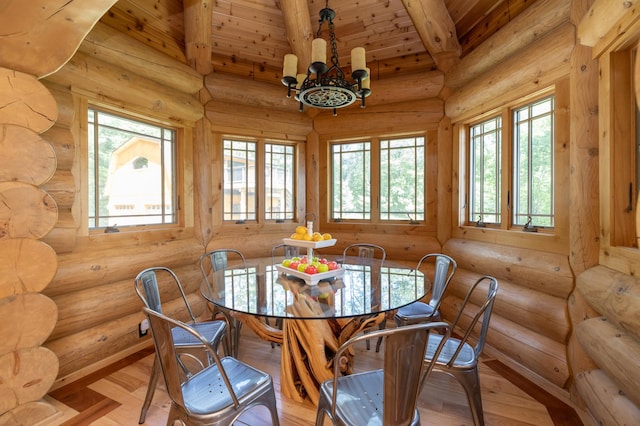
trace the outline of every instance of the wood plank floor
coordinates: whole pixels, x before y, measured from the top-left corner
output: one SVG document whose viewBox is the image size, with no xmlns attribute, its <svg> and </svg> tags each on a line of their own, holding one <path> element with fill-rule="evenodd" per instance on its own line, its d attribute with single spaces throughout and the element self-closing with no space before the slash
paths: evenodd
<svg viewBox="0 0 640 426">
<path fill-rule="evenodd" d="M 139 411 L 144 398 L 154 356 L 153 349 L 149 348 L 78 381 L 51 392 L 46 399 L 56 405 L 61 414 L 52 421 L 45 423 L 51 426 L 93 425 L 102 426 L 120 425 L 125 426 L 138 424 Z M 499 361 L 484 357 L 480 366 L 481 384 L 485 422 L 486 426 L 583 426 L 582 421 L 574 409 L 518 374 Z M 283 426 L 313 425 L 315 420 L 315 406 L 309 402 L 299 404 L 279 395 L 280 347 L 271 348 L 270 344 L 259 339 L 250 331 L 243 331 L 239 358 L 271 374 L 276 388 L 280 421 Z M 473 425 L 463 389 L 452 378 L 443 374 L 434 374 L 420 396 L 419 407 L 423 425 Z M 146 425 L 154 426 L 165 425 L 170 403 L 161 381 L 147 416 Z M 243 415 L 235 425 L 263 426 L 271 424 L 266 409 L 257 407 Z M 374 350 L 368 351 L 363 346 L 356 349 L 356 369 L 360 364 L 365 368 L 378 362 L 381 357 Z"/>
</svg>

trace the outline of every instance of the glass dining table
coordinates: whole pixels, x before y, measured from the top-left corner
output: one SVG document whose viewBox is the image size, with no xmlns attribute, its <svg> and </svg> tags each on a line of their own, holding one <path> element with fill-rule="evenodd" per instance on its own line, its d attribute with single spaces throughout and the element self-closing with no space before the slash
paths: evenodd
<svg viewBox="0 0 640 426">
<path fill-rule="evenodd" d="M 330 260 L 336 260 L 340 267 L 326 279 L 305 281 L 303 274 L 292 272 L 282 267 L 271 258 L 252 259 L 247 261 L 246 267 L 232 267 L 212 272 L 202 282 L 200 290 L 206 300 L 252 329 L 263 339 L 281 344 L 281 394 L 300 402 L 307 397 L 317 404 L 319 384 L 333 375 L 333 354 L 342 343 L 354 335 L 383 321 L 386 314 L 425 296 L 430 288 L 430 282 L 421 272 L 398 263 L 367 258 L 340 256 Z M 349 374 L 353 363 L 352 355 L 349 359 L 339 360 L 345 373 Z M 282 328 L 272 327 L 273 322 L 264 319 L 282 319 Z"/>
</svg>

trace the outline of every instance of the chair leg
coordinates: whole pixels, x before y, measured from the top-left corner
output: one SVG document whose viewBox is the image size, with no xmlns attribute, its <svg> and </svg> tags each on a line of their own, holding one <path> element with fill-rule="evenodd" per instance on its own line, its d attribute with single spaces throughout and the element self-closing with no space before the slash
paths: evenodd
<svg viewBox="0 0 640 426">
<path fill-rule="evenodd" d="M 483 410 L 481 396 L 481 392 L 478 369 L 477 368 L 462 371 L 453 369 L 448 371 L 453 374 L 457 381 L 461 384 L 465 391 L 475 426 L 484 426 Z"/>
<path fill-rule="evenodd" d="M 146 394 L 141 411 L 139 419 L 139 424 L 143 424 L 145 421 L 147 412 L 154 395 L 158 380 L 158 377 L 160 373 L 160 366 L 156 355 L 154 358 L 151 374 Z"/>
<path fill-rule="evenodd" d="M 380 337 L 377 339 L 376 348 L 376 352 L 379 352 L 382 342 L 382 337 Z M 386 327 L 386 316 L 380 324 L 379 327 L 380 330 L 384 330 Z"/>
</svg>

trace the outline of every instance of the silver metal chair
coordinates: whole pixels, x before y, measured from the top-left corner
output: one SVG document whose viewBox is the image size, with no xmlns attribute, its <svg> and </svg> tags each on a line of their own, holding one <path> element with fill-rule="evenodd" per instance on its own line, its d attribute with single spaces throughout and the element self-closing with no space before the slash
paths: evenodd
<svg viewBox="0 0 640 426">
<path fill-rule="evenodd" d="M 273 425 L 279 425 L 275 393 L 271 376 L 232 357 L 219 357 L 214 347 L 210 345 L 207 339 L 190 326 L 147 308 L 142 308 L 150 322 L 152 335 L 164 377 L 171 404 L 167 425 L 172 425 L 177 421 L 184 425 L 230 425 L 247 410 L 258 405 L 264 405 L 269 409 Z M 175 351 L 174 328 L 178 328 L 183 332 L 200 341 L 207 349 L 214 362 L 210 365 L 183 380 L 181 376 L 180 353 Z"/>
<path fill-rule="evenodd" d="M 334 358 L 334 378 L 326 381 L 320 385 L 320 395 L 316 419 L 316 426 L 322 426 L 326 416 L 336 425 L 390 425 L 399 426 L 420 424 L 420 416 L 416 408 L 418 395 L 423 383 L 428 377 L 433 367 L 424 363 L 424 355 L 428 340 L 430 343 L 430 330 L 437 327 L 445 330 L 445 338 L 450 335 L 450 325 L 444 322 L 435 322 L 381 330 L 353 337 L 339 347 Z M 366 339 L 385 337 L 383 368 L 344 376 L 340 372 L 340 358 L 353 344 Z M 441 344 L 436 353 L 445 345 Z"/>
<path fill-rule="evenodd" d="M 215 272 L 228 268 L 230 256 L 235 257 L 242 267 L 246 269 L 246 261 L 244 256 L 240 251 L 233 249 L 216 249 L 203 254 L 200 258 L 198 263 L 204 278 L 211 284 L 214 277 Z M 241 328 L 242 322 L 233 317 L 229 312 L 213 305 L 212 310 L 212 319 L 214 320 L 221 314 L 227 323 L 229 331 L 225 343 L 225 354 L 237 357 L 238 353 Z"/>
<path fill-rule="evenodd" d="M 410 304 L 398 309 L 394 317 L 397 326 L 404 326 L 417 323 L 433 321 L 440 321 L 439 307 L 441 302 L 442 297 L 457 268 L 457 264 L 455 260 L 447 255 L 439 253 L 433 253 L 422 256 L 415 269 L 419 270 L 425 261 L 434 261 L 434 271 L 433 275 L 430 301 L 426 303 L 419 301 Z"/>
<path fill-rule="evenodd" d="M 469 323 L 464 328 L 464 335 L 459 339 L 451 337 L 446 339 L 435 333 L 430 336 L 424 361 L 426 365 L 433 366 L 434 371 L 441 371 L 454 377 L 464 388 L 469 404 L 475 426 L 484 426 L 483 412 L 478 367 L 478 360 L 482 352 L 485 343 L 491 315 L 498 288 L 498 281 L 492 276 L 483 276 L 475 282 L 469 290 L 451 327 L 454 331 L 464 313 L 468 314 L 467 307 L 475 290 L 480 288 L 480 285 L 488 287 L 486 297 L 478 304 L 479 308 L 475 311 Z M 475 347 L 467 343 L 477 323 L 481 324 Z M 446 341 L 444 347 L 439 355 L 437 353 L 442 341 Z"/>
<path fill-rule="evenodd" d="M 300 247 L 288 245 L 283 243 L 273 246 L 272 249 L 271 255 L 272 259 L 272 263 L 274 264 L 286 258 L 291 258 L 300 255 Z M 277 258 L 277 252 L 282 250 L 283 258 L 278 260 Z"/>
<path fill-rule="evenodd" d="M 386 259 L 386 252 L 384 248 L 378 245 L 370 243 L 354 243 L 346 247 L 343 252 L 343 258 L 351 255 L 355 255 L 361 258 L 377 258 L 381 259 L 382 264 Z"/>
<path fill-rule="evenodd" d="M 171 269 L 164 267 L 152 267 L 141 271 L 134 280 L 134 287 L 137 294 L 142 301 L 145 307 L 160 313 L 162 312 L 161 292 L 159 282 L 170 282 L 165 286 L 173 286 L 177 288 L 184 302 L 186 310 L 190 317 L 192 326 L 205 338 L 209 345 L 217 349 L 220 342 L 226 333 L 226 323 L 222 321 L 211 321 L 197 322 L 178 277 Z M 200 363 L 209 364 L 212 360 L 202 342 L 178 328 L 172 330 L 172 337 L 178 351 L 188 353 L 199 351 L 201 355 Z M 143 403 L 139 420 L 140 425 L 145 422 L 147 412 L 153 397 L 159 376 L 161 372 L 156 355 L 153 365 L 145 399 Z M 162 275 L 165 279 L 159 280 L 157 275 Z"/>
<path fill-rule="evenodd" d="M 351 255 L 355 255 L 361 258 L 377 258 L 381 260 L 382 265 L 386 259 L 386 252 L 384 248 L 378 245 L 370 243 L 354 243 L 346 247 L 343 252 L 343 259 Z M 386 317 L 379 325 L 380 330 L 386 328 Z M 382 342 L 382 339 L 378 339 L 376 346 L 376 352 L 379 352 L 380 346 Z M 366 346 L 368 351 L 370 348 L 370 343 L 367 339 Z M 368 331 L 364 332 L 368 334 Z"/>
</svg>

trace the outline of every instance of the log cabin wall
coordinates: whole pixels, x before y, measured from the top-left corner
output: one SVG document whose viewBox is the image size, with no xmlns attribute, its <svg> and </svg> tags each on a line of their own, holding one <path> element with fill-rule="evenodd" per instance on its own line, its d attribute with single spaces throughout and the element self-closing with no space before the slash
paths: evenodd
<svg viewBox="0 0 640 426">
<path fill-rule="evenodd" d="M 46 281 L 44 267 L 39 272 L 43 295 L 56 303 L 58 323 L 42 335 L 50 336 L 43 346 L 56 355 L 60 366 L 55 388 L 151 343 L 137 336 L 137 326 L 142 317 L 131 279 L 143 268 L 160 264 L 173 268 L 181 277 L 198 314 L 207 310 L 197 291 L 197 258 L 207 249 L 233 246 L 250 257 L 268 255 L 272 245 L 282 237 L 279 228 L 223 225 L 219 215 L 222 160 L 218 151 L 223 136 L 239 135 L 297 141 L 303 162 L 300 174 L 306 198 L 298 213 L 313 212 L 319 219 L 321 230 L 333 233 L 341 243 L 331 250 L 339 253 L 347 241 L 383 241 L 390 258 L 414 261 L 424 253 L 441 250 L 457 259 L 460 266 L 442 309 L 446 318 L 451 318 L 469 283 L 482 274 L 494 274 L 501 283 L 488 343 L 490 352 L 560 395 L 568 394 L 602 423 L 638 423 L 637 378 L 638 342 L 637 325 L 626 318 L 637 316 L 636 250 L 616 250 L 605 237 L 609 230 L 599 224 L 600 205 L 609 201 L 608 189 L 595 196 L 599 180 L 609 180 L 602 168 L 598 177 L 599 154 L 611 142 L 604 137 L 598 142 L 598 64 L 591 46 L 600 53 L 636 21 L 634 13 L 613 0 L 584 1 L 540 0 L 445 74 L 425 70 L 423 80 L 430 82 L 420 96 L 389 104 L 372 102 L 365 111 L 341 111 L 338 117 L 297 112 L 294 103 L 260 103 L 261 96 L 239 97 L 232 81 L 217 73 L 195 72 L 184 58 L 169 58 L 97 23 L 73 57 L 62 68 L 42 80 L 59 111 L 56 124 L 37 130 L 52 147 L 58 160 L 54 171 L 37 185 L 59 204 L 51 230 L 22 244 L 52 247 L 56 253 L 56 274 Z M 550 238 L 459 226 L 461 129 L 466 119 L 553 85 L 563 100 L 559 111 L 562 148 L 558 153 L 565 166 L 561 179 L 567 191 L 557 208 L 578 213 L 559 221 L 557 235 Z M 90 235 L 82 218 L 86 167 L 82 163 L 88 103 L 151 116 L 180 128 L 183 137 L 181 173 L 184 179 L 184 213 L 181 225 L 173 230 L 111 235 Z M 401 231 L 385 229 L 366 230 L 329 223 L 322 207 L 326 202 L 326 148 L 329 140 L 359 136 L 352 128 L 366 128 L 372 133 L 425 132 L 429 145 L 429 159 L 435 166 L 430 173 L 430 225 Z M 589 46 L 579 45 L 576 33 L 584 18 L 596 30 Z M 270 86 L 246 84 L 246 94 L 274 90 Z M 171 301 L 168 309 L 177 315 L 177 300 Z M 600 335 L 613 349 L 592 340 Z M 612 363 L 624 353 L 627 364 Z M 8 306 L 6 296 L 0 307 Z"/>
</svg>

